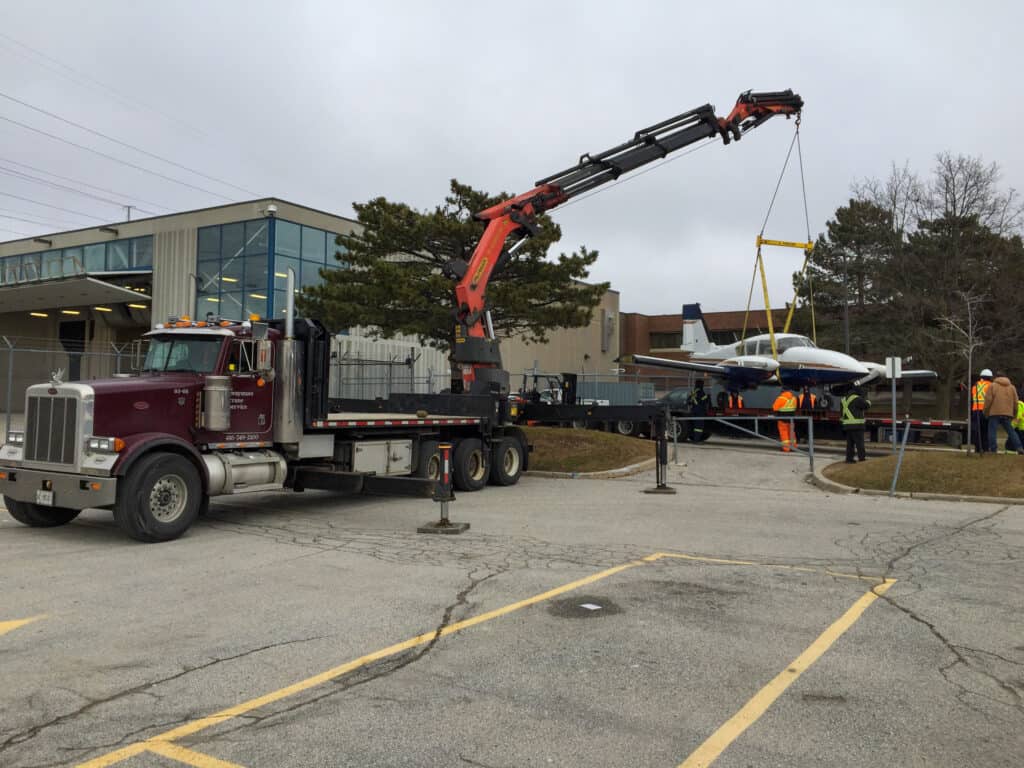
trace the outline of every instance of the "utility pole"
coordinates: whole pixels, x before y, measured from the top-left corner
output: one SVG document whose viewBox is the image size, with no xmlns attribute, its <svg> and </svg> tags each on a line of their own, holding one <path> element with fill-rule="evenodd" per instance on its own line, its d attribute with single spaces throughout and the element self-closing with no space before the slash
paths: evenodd
<svg viewBox="0 0 1024 768">
<path fill-rule="evenodd" d="M 124 205 L 123 207 L 126 212 L 126 221 L 131 221 L 131 211 L 136 206 L 130 205 Z"/>
</svg>

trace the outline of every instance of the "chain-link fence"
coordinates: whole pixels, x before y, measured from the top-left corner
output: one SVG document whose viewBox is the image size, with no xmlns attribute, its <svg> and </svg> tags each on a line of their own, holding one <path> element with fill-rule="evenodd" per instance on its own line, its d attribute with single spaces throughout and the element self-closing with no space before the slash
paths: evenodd
<svg viewBox="0 0 1024 768">
<path fill-rule="evenodd" d="M 27 386 L 47 382 L 55 376 L 65 382 L 76 382 L 110 377 L 116 374 L 129 374 L 139 369 L 146 353 L 146 340 L 138 339 L 121 343 L 109 342 L 104 348 L 85 351 L 83 342 L 0 335 L 0 410 L 4 427 L 3 438 L 9 429 L 20 428 Z"/>
</svg>

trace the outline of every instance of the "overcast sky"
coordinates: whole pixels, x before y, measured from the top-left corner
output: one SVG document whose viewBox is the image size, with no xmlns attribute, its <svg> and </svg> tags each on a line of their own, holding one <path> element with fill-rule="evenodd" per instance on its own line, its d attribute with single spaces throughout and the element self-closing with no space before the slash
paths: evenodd
<svg viewBox="0 0 1024 768">
<path fill-rule="evenodd" d="M 122 147 L 0 96 L 0 196 L 0 240 L 124 220 L 121 202 L 164 213 L 271 195 L 350 216 L 352 203 L 381 195 L 426 209 L 441 201 L 451 177 L 489 191 L 526 192 L 537 180 L 631 137 L 636 130 L 708 102 L 725 116 L 741 91 L 794 89 L 806 102 L 801 132 L 812 237 L 819 232 L 858 178 L 886 176 L 893 161 L 926 172 L 939 151 L 979 155 L 1002 166 L 1005 186 L 1020 187 L 1024 164 L 1020 135 L 1023 7 L 1020 3 L 804 3 L 564 2 L 475 3 L 351 2 L 111 2 L 14 3 L 5 2 L 0 33 L 0 92 L 200 172 L 209 179 Z M 560 251 L 586 245 L 601 252 L 591 276 L 621 292 L 621 310 L 652 314 L 677 312 L 683 302 L 700 301 L 707 311 L 745 307 L 758 233 L 793 134 L 793 121 L 774 118 L 728 148 L 717 143 L 552 213 L 564 230 Z M 796 167 L 787 176 L 765 235 L 793 241 L 807 236 Z M 768 255 L 773 304 L 788 300 L 801 252 L 773 248 Z M 9 121 L 17 121 L 189 184 L 185 187 L 46 137 Z M 28 166 L 75 181 L 50 180 L 112 200 L 105 202 L 10 175 L 10 169 L 43 177 Z"/>
</svg>

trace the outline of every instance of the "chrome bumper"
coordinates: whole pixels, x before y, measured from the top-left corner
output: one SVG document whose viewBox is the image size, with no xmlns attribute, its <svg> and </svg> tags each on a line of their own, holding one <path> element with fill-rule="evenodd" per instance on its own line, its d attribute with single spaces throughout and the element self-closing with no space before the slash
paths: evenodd
<svg viewBox="0 0 1024 768">
<path fill-rule="evenodd" d="M 0 475 L 5 475 L 0 481 L 0 494 L 17 501 L 32 503 L 38 502 L 36 492 L 49 490 L 53 492 L 53 506 L 74 509 L 99 508 L 111 506 L 116 502 L 117 477 L 99 477 L 50 471 L 5 467 L 0 466 Z"/>
</svg>

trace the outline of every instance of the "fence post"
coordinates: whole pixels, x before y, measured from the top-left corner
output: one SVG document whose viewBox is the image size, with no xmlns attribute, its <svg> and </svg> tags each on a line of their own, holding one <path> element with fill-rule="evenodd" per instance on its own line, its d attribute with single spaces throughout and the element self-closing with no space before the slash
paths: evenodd
<svg viewBox="0 0 1024 768">
<path fill-rule="evenodd" d="M 7 384 L 7 390 L 5 410 L 5 426 L 3 436 L 3 441 L 6 442 L 6 437 L 10 428 L 11 418 L 11 410 L 13 390 L 13 376 L 14 346 L 6 336 L 1 337 L 7 347 L 8 355 Z"/>
</svg>

